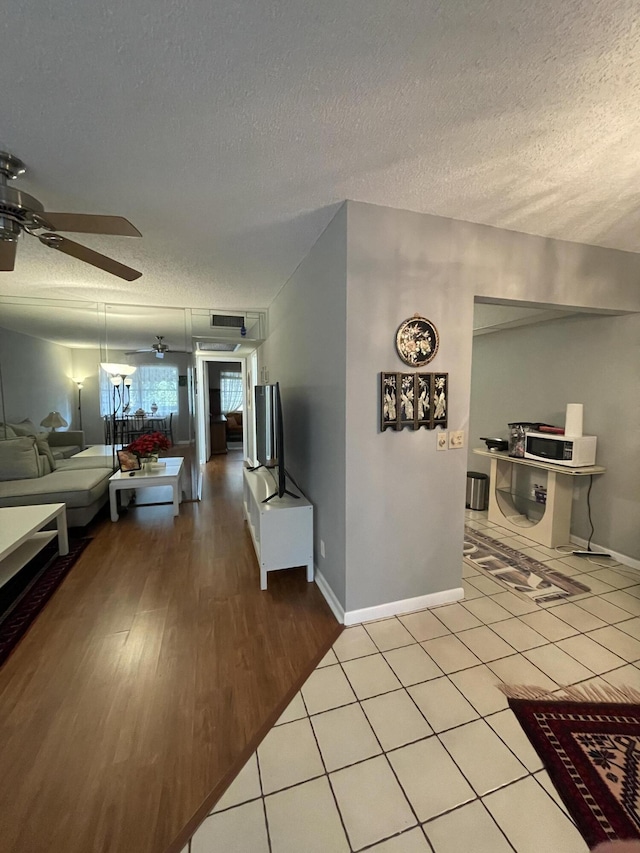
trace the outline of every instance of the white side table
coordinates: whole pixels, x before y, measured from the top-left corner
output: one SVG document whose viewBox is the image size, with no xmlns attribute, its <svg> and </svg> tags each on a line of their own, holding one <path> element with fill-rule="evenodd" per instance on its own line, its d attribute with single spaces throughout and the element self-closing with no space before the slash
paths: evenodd
<svg viewBox="0 0 640 853">
<path fill-rule="evenodd" d="M 137 488 L 162 487 L 171 486 L 173 495 L 173 516 L 179 516 L 179 505 L 182 499 L 183 457 L 168 457 L 162 461 L 166 463 L 165 467 L 159 468 L 148 473 L 143 471 L 134 472 L 134 476 L 130 476 L 130 472 L 118 471 L 109 478 L 109 486 L 110 515 L 112 522 L 118 522 L 117 492 L 125 490 L 133 490 Z"/>
</svg>

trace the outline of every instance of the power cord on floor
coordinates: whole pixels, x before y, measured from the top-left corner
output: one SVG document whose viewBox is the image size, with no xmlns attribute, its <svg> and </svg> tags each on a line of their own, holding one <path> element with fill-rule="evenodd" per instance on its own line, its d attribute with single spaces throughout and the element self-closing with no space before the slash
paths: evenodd
<svg viewBox="0 0 640 853">
<path fill-rule="evenodd" d="M 592 519 L 590 496 L 593 483 L 593 474 L 591 474 L 589 478 L 589 486 L 587 492 L 587 499 L 588 519 L 590 527 L 590 532 L 586 548 L 587 552 L 591 550 L 591 543 L 594 532 L 594 527 Z"/>
</svg>

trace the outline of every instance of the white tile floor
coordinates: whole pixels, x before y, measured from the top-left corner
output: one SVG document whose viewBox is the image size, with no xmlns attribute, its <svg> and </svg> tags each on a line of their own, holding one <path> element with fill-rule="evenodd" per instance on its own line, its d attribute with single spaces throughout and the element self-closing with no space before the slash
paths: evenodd
<svg viewBox="0 0 640 853">
<path fill-rule="evenodd" d="M 190 842 L 189 853 L 337 853 L 370 850 L 380 853 L 540 853 L 546 851 L 585 853 L 586 847 L 496 683 L 500 681 L 532 684 L 553 690 L 583 681 L 640 687 L 640 573 L 629 568 L 602 568 L 519 538 L 514 546 L 590 585 L 591 593 L 541 608 L 522 599 L 464 564 L 465 602 L 346 629 Z M 475 528 L 512 542 L 513 537 L 488 522 L 484 513 L 467 513 Z"/>
</svg>

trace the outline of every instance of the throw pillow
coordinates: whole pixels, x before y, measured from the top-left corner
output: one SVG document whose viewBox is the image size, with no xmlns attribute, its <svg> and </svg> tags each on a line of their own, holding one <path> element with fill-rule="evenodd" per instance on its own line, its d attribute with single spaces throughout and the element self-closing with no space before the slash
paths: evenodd
<svg viewBox="0 0 640 853">
<path fill-rule="evenodd" d="M 38 434 L 39 430 L 29 419 L 25 419 L 21 422 L 16 424 L 10 424 L 11 427 L 18 436 L 34 436 Z"/>
<path fill-rule="evenodd" d="M 227 422 L 228 426 L 232 428 L 236 428 L 238 426 L 237 421 L 235 416 L 231 414 L 230 414 L 226 416 L 227 418 Z"/>
<path fill-rule="evenodd" d="M 48 436 L 44 434 L 39 434 L 36 438 L 36 445 L 39 454 L 45 456 L 48 460 L 50 468 L 50 471 L 56 470 L 56 461 L 48 441 Z"/>
<path fill-rule="evenodd" d="M 7 481 L 23 479 L 32 479 L 41 476 L 37 450 L 34 437 L 25 436 L 0 442 L 0 481 Z"/>
<path fill-rule="evenodd" d="M 17 435 L 10 425 L 0 422 L 0 440 L 11 439 L 17 437 Z"/>
</svg>

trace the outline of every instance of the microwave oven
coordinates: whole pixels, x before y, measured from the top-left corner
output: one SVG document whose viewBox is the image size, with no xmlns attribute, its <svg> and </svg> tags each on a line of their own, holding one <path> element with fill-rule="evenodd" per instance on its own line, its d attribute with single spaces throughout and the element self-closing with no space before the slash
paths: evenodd
<svg viewBox="0 0 640 853">
<path fill-rule="evenodd" d="M 528 432 L 525 436 L 525 449 L 524 458 L 575 468 L 595 465 L 597 436 L 585 436 L 575 437 L 536 432 Z"/>
</svg>

